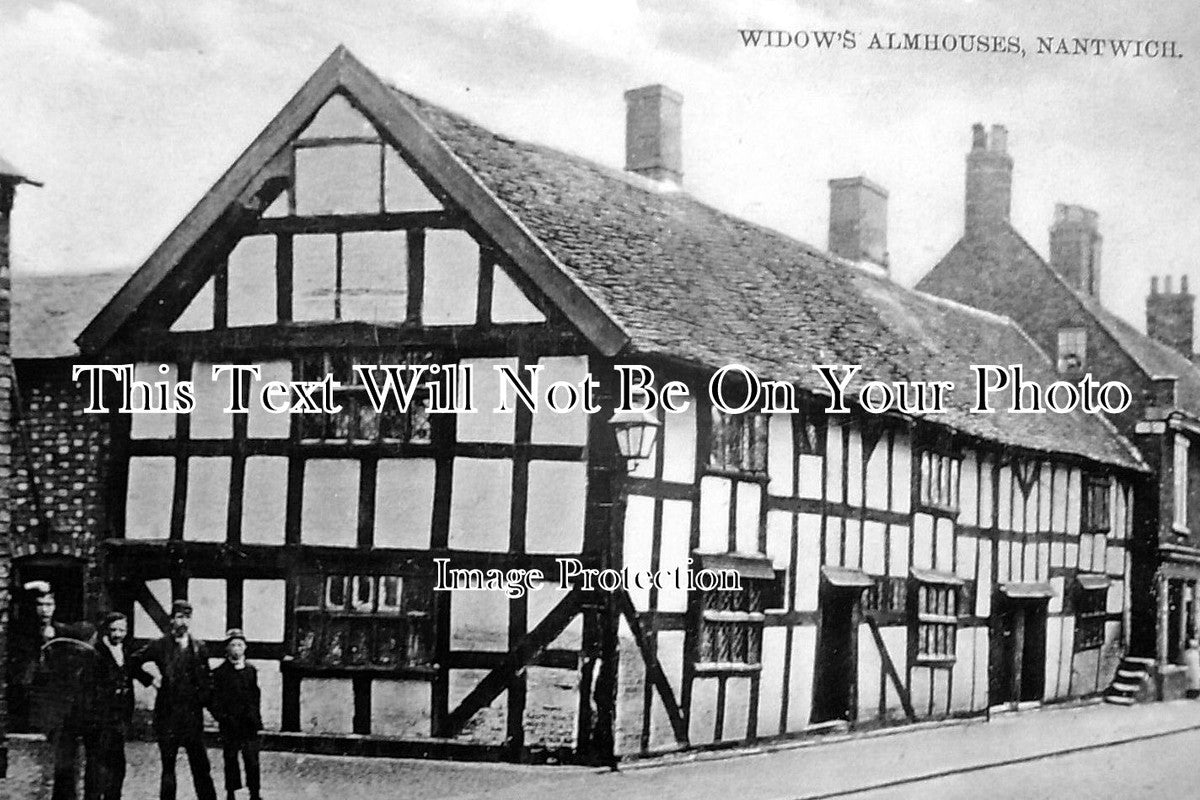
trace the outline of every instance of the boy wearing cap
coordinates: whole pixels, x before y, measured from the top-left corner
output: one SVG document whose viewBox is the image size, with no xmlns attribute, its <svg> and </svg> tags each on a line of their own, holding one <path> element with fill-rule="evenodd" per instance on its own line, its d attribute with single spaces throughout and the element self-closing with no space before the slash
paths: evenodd
<svg viewBox="0 0 1200 800">
<path fill-rule="evenodd" d="M 239 753 L 245 765 L 245 786 L 249 789 L 251 800 L 260 800 L 259 736 L 262 726 L 260 703 L 261 698 L 256 669 L 245 660 L 246 642 L 244 633 L 238 628 L 228 630 L 225 637 L 226 658 L 212 673 L 213 701 L 210 708 L 219 725 L 224 758 L 224 780 L 227 798 L 233 799 L 237 790 L 243 787 L 238 761 Z"/>
<path fill-rule="evenodd" d="M 210 678 L 207 661 L 202 646 L 189 635 L 192 607 L 186 600 L 175 600 L 172 605 L 169 633 L 147 645 L 130 659 L 132 675 L 145 685 L 152 685 L 158 690 L 152 719 L 161 759 L 160 800 L 176 800 L 175 766 L 179 748 L 183 748 L 187 755 L 198 800 L 216 800 L 215 787 L 210 774 L 210 765 L 203 741 L 203 710 L 210 702 Z M 143 668 L 146 663 L 155 663 L 160 677 L 153 677 Z"/>
</svg>

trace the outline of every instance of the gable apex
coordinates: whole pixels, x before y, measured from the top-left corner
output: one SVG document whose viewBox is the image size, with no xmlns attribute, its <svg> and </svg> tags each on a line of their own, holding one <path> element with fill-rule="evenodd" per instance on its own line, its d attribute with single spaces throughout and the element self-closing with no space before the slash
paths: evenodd
<svg viewBox="0 0 1200 800">
<path fill-rule="evenodd" d="M 196 289 L 179 268 L 196 252 L 210 252 L 225 242 L 244 217 L 262 212 L 263 197 L 272 194 L 267 182 L 279 179 L 278 155 L 296 139 L 335 93 L 343 96 L 376 127 L 386 143 L 404 152 L 445 191 L 545 294 L 597 349 L 611 356 L 623 348 L 629 338 L 622 328 L 574 281 L 541 243 L 511 214 L 419 116 L 417 108 L 358 61 L 344 45 L 339 45 L 91 322 L 76 339 L 83 353 L 101 351 L 130 321 L 154 303 L 173 302 L 180 295 L 188 297 Z"/>
</svg>

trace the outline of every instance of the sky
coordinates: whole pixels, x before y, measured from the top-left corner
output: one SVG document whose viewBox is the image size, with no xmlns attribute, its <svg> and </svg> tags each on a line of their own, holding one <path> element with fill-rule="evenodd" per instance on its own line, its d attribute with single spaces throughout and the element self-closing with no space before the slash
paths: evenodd
<svg viewBox="0 0 1200 800">
<path fill-rule="evenodd" d="M 828 179 L 863 174 L 889 189 L 889 251 L 895 280 L 910 286 L 961 236 L 964 164 L 972 123 L 1006 124 L 1014 162 L 1013 223 L 1044 256 L 1055 202 L 1078 203 L 1098 211 L 1104 242 L 1100 299 L 1141 328 L 1150 275 L 1200 276 L 1200 21 L 1192 1 L 1118 2 L 955 0 L 934 5 L 920 0 L 754 0 L 611 0 L 585 3 L 560 0 L 191 0 L 6 0 L 0 6 L 0 154 L 46 186 L 21 188 L 13 223 L 15 267 L 23 271 L 131 270 L 142 262 L 339 43 L 386 80 L 511 136 L 546 143 L 619 168 L 623 163 L 624 90 L 661 82 L 683 94 L 684 187 L 710 204 L 824 248 L 828 235 Z M 869 50 L 871 35 L 890 32 L 1019 36 L 1026 55 Z M 1108 37 L 1175 40 L 1180 59 L 1037 55 L 1037 37 Z M 746 48 L 738 29 L 853 31 L 855 49 Z"/>
</svg>

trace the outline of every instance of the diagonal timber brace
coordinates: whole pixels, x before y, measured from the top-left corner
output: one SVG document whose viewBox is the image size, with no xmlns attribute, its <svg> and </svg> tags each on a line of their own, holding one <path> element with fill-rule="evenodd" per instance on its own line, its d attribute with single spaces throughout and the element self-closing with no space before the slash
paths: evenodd
<svg viewBox="0 0 1200 800">
<path fill-rule="evenodd" d="M 501 665 L 489 672 L 446 718 L 435 735 L 446 738 L 455 736 L 473 715 L 488 705 L 508 688 L 513 678 L 558 637 L 582 609 L 583 591 L 577 588 L 571 590 L 546 616 L 535 628 L 527 633 L 510 651 Z"/>
</svg>

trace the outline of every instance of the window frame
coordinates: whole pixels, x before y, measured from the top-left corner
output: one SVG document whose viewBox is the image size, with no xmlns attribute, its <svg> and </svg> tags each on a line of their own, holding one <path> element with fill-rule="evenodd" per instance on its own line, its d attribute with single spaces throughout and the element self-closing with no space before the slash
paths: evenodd
<svg viewBox="0 0 1200 800">
<path fill-rule="evenodd" d="M 1101 648 L 1105 642 L 1107 616 L 1107 588 L 1089 588 L 1079 585 L 1076 590 L 1075 609 L 1074 652 L 1080 652 Z"/>
<path fill-rule="evenodd" d="M 288 643 L 289 665 L 304 672 L 430 673 L 434 668 L 436 640 L 433 611 L 433 581 L 428 576 L 396 573 L 378 574 L 353 570 L 335 569 L 325 572 L 307 572 L 298 576 L 293 607 L 295 622 Z M 397 581 L 397 607 L 383 606 L 382 583 L 393 578 Z M 312 596 L 314 584 L 319 586 L 317 603 L 301 602 L 301 593 Z M 366 605 L 358 601 L 359 588 L 368 585 Z M 393 646 L 387 650 L 380 650 L 387 642 Z"/>
<path fill-rule="evenodd" d="M 334 402 L 342 406 L 342 411 L 331 414 L 294 414 L 296 437 L 301 445 L 333 444 L 350 445 L 430 445 L 433 441 L 432 419 L 428 409 L 429 391 L 422 387 L 418 388 L 407 411 L 401 412 L 391 403 L 386 403 L 383 412 L 375 412 L 369 402 L 365 385 L 359 382 L 354 366 L 377 366 L 388 364 L 440 363 L 433 352 L 376 352 L 318 350 L 302 355 L 295 360 L 292 368 L 300 381 L 319 380 L 330 374 L 342 384 L 333 393 Z M 361 433 L 363 422 L 370 419 L 375 431 L 372 436 L 351 435 L 341 436 L 342 425 L 347 434 Z"/>
<path fill-rule="evenodd" d="M 742 589 L 735 591 L 718 589 L 699 592 L 697 636 L 691 660 L 694 672 L 698 674 L 732 674 L 762 671 L 762 641 L 767 613 L 786 611 L 786 570 L 773 570 L 774 578 L 741 576 Z M 772 598 L 782 601 L 781 608 L 767 608 L 767 601 Z"/>
<path fill-rule="evenodd" d="M 1084 534 L 1107 534 L 1112 529 L 1112 508 L 1111 495 L 1112 481 L 1109 476 L 1095 475 L 1085 475 L 1083 482 L 1080 529 Z M 1100 514 L 1097 514 L 1097 501 L 1102 498 L 1099 504 Z"/>
<path fill-rule="evenodd" d="M 768 468 L 769 415 L 754 411 L 749 411 L 738 414 L 726 413 L 712 406 L 706 469 L 708 473 L 761 480 L 766 480 Z M 735 446 L 738 454 L 731 458 Z"/>
<path fill-rule="evenodd" d="M 910 580 L 908 604 L 908 622 L 910 642 L 911 664 L 927 666 L 952 666 L 957 660 L 957 632 L 962 614 L 963 596 L 961 580 L 927 578 L 914 575 Z M 942 605 L 943 598 L 950 607 L 950 613 L 941 613 L 937 607 Z M 927 600 L 931 596 L 935 598 L 932 611 L 928 606 Z"/>
<path fill-rule="evenodd" d="M 1086 327 L 1066 327 L 1058 329 L 1056 341 L 1056 365 L 1058 373 L 1074 373 L 1083 371 L 1087 367 L 1088 361 L 1087 357 L 1088 333 Z M 1071 356 L 1076 356 L 1079 362 L 1073 365 L 1064 362 Z M 1073 343 L 1078 344 L 1077 348 L 1070 348 L 1066 346 Z"/>
</svg>

